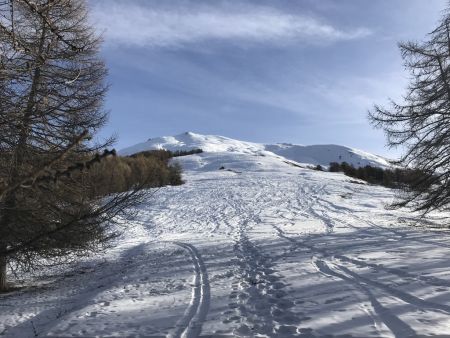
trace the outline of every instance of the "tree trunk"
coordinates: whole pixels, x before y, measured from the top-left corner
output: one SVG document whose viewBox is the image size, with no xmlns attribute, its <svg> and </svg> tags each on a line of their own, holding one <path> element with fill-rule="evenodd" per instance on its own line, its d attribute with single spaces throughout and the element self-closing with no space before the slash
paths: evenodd
<svg viewBox="0 0 450 338">
<path fill-rule="evenodd" d="M 45 60 L 42 56 L 43 54 L 46 30 L 46 27 L 44 23 L 42 30 L 36 62 L 41 64 L 34 71 L 32 82 L 25 111 L 21 122 L 21 128 L 17 145 L 14 151 L 14 156 L 15 164 L 11 171 L 8 184 L 13 185 L 15 184 L 19 178 L 21 171 L 25 155 L 25 149 L 30 131 L 31 118 L 35 104 L 37 92 L 41 79 L 41 67 Z M 0 227 L 3 231 L 7 231 L 10 226 L 11 216 L 16 207 L 16 191 L 12 191 L 4 197 L 4 208 L 0 217 Z M 7 264 L 8 256 L 0 254 L 0 292 L 7 290 Z M 0 244 L 0 252 L 6 251 L 6 244 Z"/>
<path fill-rule="evenodd" d="M 7 288 L 7 257 L 5 256 L 0 256 L 0 292 L 5 291 Z M 2 246 L 1 250 L 5 249 Z"/>
</svg>

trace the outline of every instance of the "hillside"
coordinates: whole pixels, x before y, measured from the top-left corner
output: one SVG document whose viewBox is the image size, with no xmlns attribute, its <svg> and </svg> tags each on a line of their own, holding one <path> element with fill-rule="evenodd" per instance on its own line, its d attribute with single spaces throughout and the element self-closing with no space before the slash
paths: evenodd
<svg viewBox="0 0 450 338">
<path fill-rule="evenodd" d="M 286 337 L 335 338 L 339 337 L 380 338 L 446 337 L 450 320 L 450 274 L 448 259 L 450 252 L 450 234 L 447 224 L 449 214 L 435 213 L 423 218 L 407 209 L 386 210 L 385 206 L 395 199 L 395 191 L 377 186 L 357 184 L 342 174 L 311 170 L 292 165 L 286 158 L 300 153 L 301 146 L 280 145 L 276 152 L 292 150 L 293 154 L 282 157 L 269 150 L 268 146 L 227 139 L 222 137 L 187 134 L 180 136 L 161 138 L 133 149 L 143 150 L 149 145 L 175 150 L 201 147 L 205 153 L 176 158 L 185 168 L 185 185 L 153 189 L 150 197 L 133 210 L 134 218 L 117 215 L 123 225 L 122 234 L 106 251 L 67 268 L 63 271 L 48 268 L 40 277 L 22 273 L 16 280 L 21 289 L 0 296 L 0 336 L 9 337 L 111 337 Z M 352 155 L 368 158 L 363 152 Z M 218 170 L 221 165 L 230 170 Z"/>
<path fill-rule="evenodd" d="M 352 148 L 336 145 L 313 145 L 307 146 L 283 143 L 271 145 L 248 142 L 241 141 L 221 136 L 196 134 L 191 132 L 187 132 L 179 135 L 154 138 L 147 141 L 121 150 L 119 153 L 124 156 L 147 150 L 158 149 L 163 149 L 175 151 L 180 150 L 202 149 L 205 153 L 213 153 L 234 154 L 237 156 L 244 154 L 262 157 L 269 157 L 277 161 L 293 161 L 299 164 L 308 165 L 320 165 L 327 167 L 330 162 L 346 162 L 356 167 L 368 165 L 385 168 L 391 166 L 385 158 Z M 201 163 L 201 158 L 206 155 L 198 155 L 197 158 Z M 196 166 L 191 166 L 188 168 L 192 169 Z M 200 166 L 197 169 L 201 168 L 206 169 Z"/>
</svg>

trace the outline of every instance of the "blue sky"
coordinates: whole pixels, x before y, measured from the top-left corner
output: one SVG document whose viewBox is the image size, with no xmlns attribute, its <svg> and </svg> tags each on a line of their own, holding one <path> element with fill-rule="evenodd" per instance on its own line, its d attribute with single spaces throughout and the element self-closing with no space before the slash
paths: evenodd
<svg viewBox="0 0 450 338">
<path fill-rule="evenodd" d="M 102 52 L 109 69 L 108 81 L 111 86 L 106 103 L 110 113 L 110 122 L 99 136 L 117 134 L 119 149 L 158 136 L 173 135 L 188 131 L 206 134 L 216 134 L 249 141 L 270 143 L 285 142 L 304 144 L 319 144 L 332 143 L 350 146 L 392 157 L 399 151 L 385 149 L 384 133 L 372 129 L 367 120 L 367 112 L 373 105 L 386 103 L 388 98 L 401 99 L 409 77 L 403 67 L 397 45 L 399 41 L 424 39 L 433 28 L 448 3 L 444 0 L 248 0 L 90 0 L 92 22 L 105 37 Z"/>
</svg>

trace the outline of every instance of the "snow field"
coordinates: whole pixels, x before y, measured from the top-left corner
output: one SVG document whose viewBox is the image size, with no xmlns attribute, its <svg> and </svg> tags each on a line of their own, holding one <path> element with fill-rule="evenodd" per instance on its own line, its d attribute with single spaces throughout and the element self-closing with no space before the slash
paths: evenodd
<svg viewBox="0 0 450 338">
<path fill-rule="evenodd" d="M 394 199 L 394 191 L 385 188 L 352 183 L 344 175 L 313 171 L 288 164 L 285 159 L 275 156 L 260 156 L 251 152 L 208 152 L 177 159 L 186 169 L 184 186 L 162 188 L 149 200 L 138 208 L 136 220 L 122 220 L 130 227 L 117 242 L 116 247 L 103 255 L 87 259 L 62 275 L 28 281 L 43 284 L 0 296 L 0 334 L 7 337 L 64 336 L 149 336 L 188 337 L 224 335 L 242 337 L 405 337 L 444 335 L 450 333 L 450 233 L 445 227 L 445 214 L 434 214 L 424 220 L 407 210 L 387 210 L 383 207 Z"/>
</svg>

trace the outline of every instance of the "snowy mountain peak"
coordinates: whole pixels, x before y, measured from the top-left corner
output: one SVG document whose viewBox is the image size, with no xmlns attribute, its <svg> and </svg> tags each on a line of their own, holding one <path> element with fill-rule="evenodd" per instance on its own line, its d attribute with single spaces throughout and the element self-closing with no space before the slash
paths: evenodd
<svg viewBox="0 0 450 338">
<path fill-rule="evenodd" d="M 191 132 L 186 132 L 181 134 L 173 136 L 168 136 L 152 138 L 147 141 L 124 149 L 119 152 L 121 155 L 125 156 L 147 150 L 156 149 L 164 149 L 173 151 L 182 150 L 190 150 L 199 148 L 206 152 L 226 152 L 247 153 L 251 153 L 264 151 L 264 145 L 236 140 L 222 136 L 214 135 L 204 135 Z"/>
<path fill-rule="evenodd" d="M 379 167 L 390 167 L 390 163 L 385 158 L 360 150 L 343 146 L 330 144 L 328 145 L 313 145 L 307 146 L 288 143 L 271 144 L 264 144 L 242 141 L 222 136 L 214 135 L 203 135 L 188 131 L 178 135 L 151 138 L 147 141 L 124 149 L 119 152 L 120 155 L 125 156 L 148 150 L 157 149 L 164 149 L 172 151 L 202 149 L 206 154 L 211 153 L 216 157 L 233 154 L 248 155 L 262 157 L 268 157 L 282 162 L 289 161 L 294 161 L 301 164 L 328 166 L 330 162 L 346 162 L 357 167 L 368 165 Z M 197 156 L 207 157 L 212 155 L 203 154 Z"/>
</svg>

